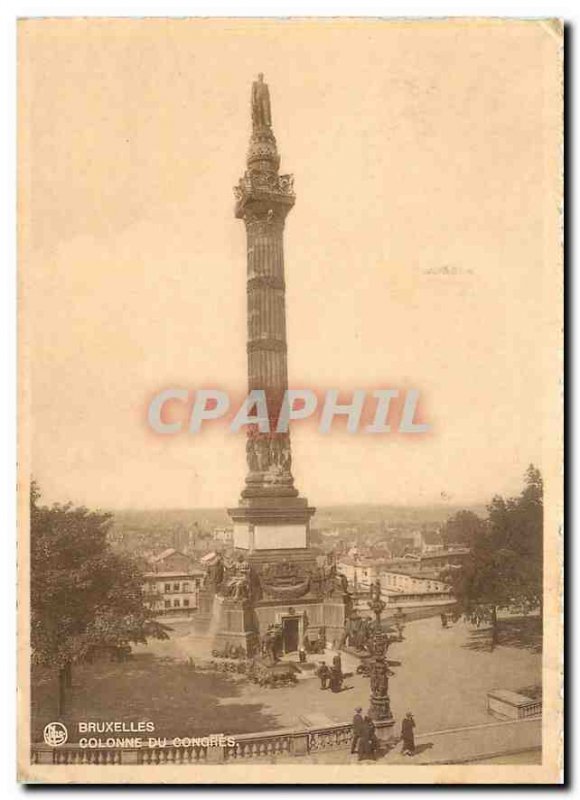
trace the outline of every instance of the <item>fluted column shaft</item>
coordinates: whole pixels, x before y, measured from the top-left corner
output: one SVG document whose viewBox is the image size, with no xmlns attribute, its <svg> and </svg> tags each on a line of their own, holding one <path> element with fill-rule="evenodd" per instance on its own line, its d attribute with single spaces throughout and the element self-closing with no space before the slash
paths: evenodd
<svg viewBox="0 0 580 800">
<path fill-rule="evenodd" d="M 291 447 L 289 433 L 277 433 L 276 428 L 285 391 L 288 386 L 283 241 L 284 221 L 288 208 L 285 204 L 268 207 L 261 203 L 255 203 L 243 213 L 247 235 L 247 328 L 248 390 L 259 389 L 264 391 L 268 408 L 270 431 L 262 434 L 255 425 L 248 430 L 247 451 L 248 472 L 244 496 L 260 494 L 293 496 L 297 494 L 291 472 Z"/>
<path fill-rule="evenodd" d="M 287 359 L 283 241 L 283 221 L 264 221 L 256 220 L 247 223 L 247 293 L 248 383 L 250 389 L 265 389 L 274 406 L 269 409 L 272 417 L 278 410 L 277 406 L 288 384 L 287 373 Z"/>
</svg>

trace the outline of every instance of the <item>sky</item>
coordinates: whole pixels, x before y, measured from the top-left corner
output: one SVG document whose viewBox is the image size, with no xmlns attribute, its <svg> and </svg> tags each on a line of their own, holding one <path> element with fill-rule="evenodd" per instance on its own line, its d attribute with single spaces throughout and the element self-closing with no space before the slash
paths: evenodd
<svg viewBox="0 0 580 800">
<path fill-rule="evenodd" d="M 313 505 L 344 503 L 472 503 L 519 491 L 524 470 L 531 461 L 542 468 L 551 447 L 545 420 L 558 393 L 551 368 L 559 356 L 554 321 L 559 225 L 559 39 L 546 23 L 173 20 L 80 20 L 26 20 L 19 24 L 19 89 L 20 323 L 25 451 L 47 502 L 66 501 L 107 508 L 179 508 L 235 505 L 245 477 L 245 439 L 216 424 L 199 435 L 158 436 L 145 425 L 150 397 L 166 387 L 225 387 L 240 397 L 246 386 L 245 236 L 243 223 L 234 218 L 232 188 L 243 172 L 250 129 L 250 82 L 262 71 L 270 87 L 273 121 L 284 172 L 294 173 L 297 199 L 285 230 L 289 381 L 295 388 L 417 388 L 430 433 L 421 436 L 321 434 L 310 424 L 293 430 L 293 470 L 297 486 Z"/>
</svg>

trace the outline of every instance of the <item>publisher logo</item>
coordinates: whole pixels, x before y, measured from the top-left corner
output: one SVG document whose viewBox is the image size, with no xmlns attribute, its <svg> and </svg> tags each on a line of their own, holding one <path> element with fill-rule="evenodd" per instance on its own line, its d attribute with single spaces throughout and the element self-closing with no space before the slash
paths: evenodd
<svg viewBox="0 0 580 800">
<path fill-rule="evenodd" d="M 43 735 L 45 743 L 53 747 L 57 747 L 65 744 L 68 738 L 68 732 L 66 727 L 63 723 L 57 722 L 51 722 L 46 725 L 43 732 Z"/>
</svg>

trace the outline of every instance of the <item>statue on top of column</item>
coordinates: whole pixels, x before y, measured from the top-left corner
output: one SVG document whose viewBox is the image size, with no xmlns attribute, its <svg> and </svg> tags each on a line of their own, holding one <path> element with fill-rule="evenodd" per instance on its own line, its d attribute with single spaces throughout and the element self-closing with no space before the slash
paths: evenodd
<svg viewBox="0 0 580 800">
<path fill-rule="evenodd" d="M 254 127 L 271 127 L 272 122 L 271 117 L 270 98 L 268 86 L 263 79 L 263 74 L 259 72 L 258 80 L 253 82 L 252 87 L 252 121 Z"/>
</svg>

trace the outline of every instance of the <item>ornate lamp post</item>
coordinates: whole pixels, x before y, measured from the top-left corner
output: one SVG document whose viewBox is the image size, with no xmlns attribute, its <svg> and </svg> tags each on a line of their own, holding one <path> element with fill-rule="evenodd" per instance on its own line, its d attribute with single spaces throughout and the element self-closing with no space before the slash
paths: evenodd
<svg viewBox="0 0 580 800">
<path fill-rule="evenodd" d="M 375 616 L 374 630 L 372 640 L 372 653 L 370 661 L 370 686 L 371 690 L 370 705 L 370 713 L 373 719 L 377 721 L 392 719 L 388 689 L 388 678 L 391 673 L 386 659 L 386 655 L 390 640 L 386 633 L 381 628 L 381 615 L 386 605 L 381 598 L 381 591 L 380 582 L 377 580 L 371 585 L 369 607 L 373 612 Z"/>
</svg>

